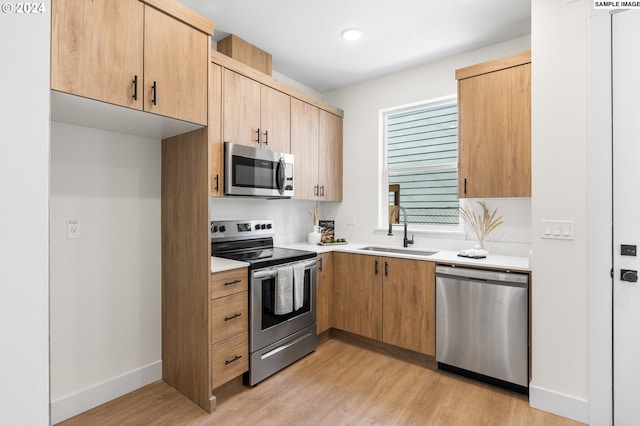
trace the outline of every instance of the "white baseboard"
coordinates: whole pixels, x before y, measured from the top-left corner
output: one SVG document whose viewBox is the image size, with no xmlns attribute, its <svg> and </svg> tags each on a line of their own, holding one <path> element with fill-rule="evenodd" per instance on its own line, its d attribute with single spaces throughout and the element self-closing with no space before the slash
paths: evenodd
<svg viewBox="0 0 640 426">
<path fill-rule="evenodd" d="M 529 387 L 529 399 L 531 407 L 587 424 L 589 423 L 589 402 L 579 398 L 536 386 L 532 382 Z"/>
<path fill-rule="evenodd" d="M 51 411 L 51 424 L 55 424 L 98 406 L 135 390 L 162 379 L 162 361 L 158 361 L 149 365 L 122 375 L 71 395 L 59 399 L 55 401 L 51 401 L 50 407 Z"/>
</svg>

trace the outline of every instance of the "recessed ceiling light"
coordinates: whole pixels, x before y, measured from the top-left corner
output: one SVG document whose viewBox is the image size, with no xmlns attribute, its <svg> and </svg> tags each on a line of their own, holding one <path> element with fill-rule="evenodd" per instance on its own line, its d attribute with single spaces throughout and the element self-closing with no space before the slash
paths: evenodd
<svg viewBox="0 0 640 426">
<path fill-rule="evenodd" d="M 361 38 L 363 34 L 363 31 L 359 29 L 355 28 L 349 28 L 344 30 L 341 34 L 344 39 L 348 41 L 355 41 Z"/>
</svg>

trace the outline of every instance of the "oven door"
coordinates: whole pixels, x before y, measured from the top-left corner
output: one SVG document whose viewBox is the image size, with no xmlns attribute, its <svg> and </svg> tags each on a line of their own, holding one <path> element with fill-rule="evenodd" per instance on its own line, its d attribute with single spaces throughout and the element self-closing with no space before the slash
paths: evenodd
<svg viewBox="0 0 640 426">
<path fill-rule="evenodd" d="M 294 195 L 293 176 L 294 160 L 291 154 L 283 153 L 225 142 L 225 195 L 232 196 L 250 196 L 272 198 L 289 198 Z"/>
<path fill-rule="evenodd" d="M 250 308 L 250 352 L 254 352 L 269 345 L 315 324 L 316 320 L 316 263 L 315 259 L 300 261 L 305 263 L 304 278 L 304 301 L 302 307 L 290 313 L 282 315 L 275 314 L 275 288 L 277 284 L 278 268 L 295 264 L 291 263 L 251 271 Z"/>
</svg>

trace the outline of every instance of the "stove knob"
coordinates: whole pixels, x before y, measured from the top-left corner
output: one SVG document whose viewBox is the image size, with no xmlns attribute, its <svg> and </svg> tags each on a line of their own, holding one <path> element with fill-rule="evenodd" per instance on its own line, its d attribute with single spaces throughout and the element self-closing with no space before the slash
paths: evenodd
<svg viewBox="0 0 640 426">
<path fill-rule="evenodd" d="M 266 225 L 264 224 L 262 224 L 261 227 L 262 230 L 266 229 Z"/>
<path fill-rule="evenodd" d="M 212 228 L 212 233 L 217 233 L 218 231 L 218 226 L 215 226 L 215 224 Z"/>
<path fill-rule="evenodd" d="M 260 224 L 256 224 L 255 226 L 255 230 L 259 230 L 260 228 Z"/>
<path fill-rule="evenodd" d="M 223 225 L 222 224 L 219 228 L 220 233 L 221 232 L 225 232 L 226 231 L 226 227 Z"/>
<path fill-rule="evenodd" d="M 272 228 L 272 224 L 270 223 L 269 223 L 266 225 L 267 229 L 271 229 Z"/>
</svg>

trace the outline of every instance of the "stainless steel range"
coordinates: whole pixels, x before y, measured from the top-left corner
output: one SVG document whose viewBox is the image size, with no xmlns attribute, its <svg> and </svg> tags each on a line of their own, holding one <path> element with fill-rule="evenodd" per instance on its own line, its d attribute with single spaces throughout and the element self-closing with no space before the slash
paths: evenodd
<svg viewBox="0 0 640 426">
<path fill-rule="evenodd" d="M 244 374 L 244 383 L 252 386 L 315 350 L 318 345 L 316 330 L 316 252 L 273 247 L 274 228 L 272 220 L 246 220 L 244 221 L 211 221 L 211 237 L 212 255 L 249 263 L 249 372 Z"/>
</svg>

